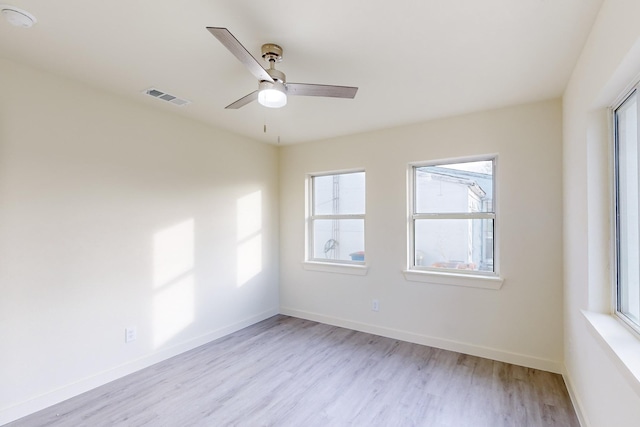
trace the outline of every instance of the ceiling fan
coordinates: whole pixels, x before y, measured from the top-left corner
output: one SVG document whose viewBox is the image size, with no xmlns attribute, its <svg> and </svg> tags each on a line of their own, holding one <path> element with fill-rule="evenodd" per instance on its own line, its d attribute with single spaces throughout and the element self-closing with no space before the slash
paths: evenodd
<svg viewBox="0 0 640 427">
<path fill-rule="evenodd" d="M 285 106 L 287 102 L 287 95 L 332 97 L 339 98 L 354 98 L 358 89 L 357 87 L 299 83 L 287 83 L 285 73 L 275 69 L 275 63 L 282 61 L 283 50 L 278 44 L 269 43 L 262 46 L 262 57 L 270 64 L 268 69 L 263 68 L 260 64 L 234 36 L 226 28 L 216 27 L 207 27 L 208 31 L 220 41 L 236 58 L 242 62 L 259 81 L 258 89 L 228 105 L 225 109 L 238 109 L 257 99 L 261 105 L 272 108 L 279 108 Z"/>
</svg>

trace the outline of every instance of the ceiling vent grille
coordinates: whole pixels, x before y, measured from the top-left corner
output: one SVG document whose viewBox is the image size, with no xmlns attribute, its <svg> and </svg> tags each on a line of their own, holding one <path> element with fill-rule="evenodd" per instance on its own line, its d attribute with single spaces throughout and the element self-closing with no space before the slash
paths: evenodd
<svg viewBox="0 0 640 427">
<path fill-rule="evenodd" d="M 161 91 L 155 88 L 149 88 L 144 91 L 144 93 L 150 96 L 170 103 L 177 106 L 182 107 L 187 105 L 191 103 L 191 101 L 179 98 L 170 94 Z"/>
</svg>

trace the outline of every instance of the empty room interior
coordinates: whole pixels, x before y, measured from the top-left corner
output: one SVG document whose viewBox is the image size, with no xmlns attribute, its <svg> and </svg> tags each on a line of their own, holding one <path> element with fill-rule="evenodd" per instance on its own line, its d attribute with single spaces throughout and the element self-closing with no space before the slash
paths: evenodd
<svg viewBox="0 0 640 427">
<path fill-rule="evenodd" d="M 640 226 L 636 88 L 640 80 L 640 2 L 628 0 L 462 0 L 322 2 L 273 1 L 109 2 L 13 0 L 0 8 L 0 365 L 0 424 L 47 425 L 38 414 L 57 417 L 62 425 L 423 425 L 427 426 L 570 425 L 597 427 L 640 426 Z M 136 395 L 162 394 L 164 413 L 124 406 L 120 393 L 140 385 Z M 532 383 L 540 393 L 550 387 L 541 376 L 548 375 L 561 392 L 522 403 L 510 400 Z M 89 393 L 100 393 L 101 406 L 82 412 L 83 424 L 70 421 Z M 575 421 L 561 422 L 554 401 L 563 392 Z M 457 401 L 461 411 L 446 402 L 465 393 L 453 389 L 496 392 Z M 494 385 L 478 386 L 483 375 Z"/>
</svg>

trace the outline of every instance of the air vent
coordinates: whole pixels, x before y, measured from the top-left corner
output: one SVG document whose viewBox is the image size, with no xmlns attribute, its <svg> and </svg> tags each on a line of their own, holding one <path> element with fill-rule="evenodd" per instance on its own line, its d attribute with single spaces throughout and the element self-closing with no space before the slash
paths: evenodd
<svg viewBox="0 0 640 427">
<path fill-rule="evenodd" d="M 182 107 L 191 103 L 191 101 L 185 100 L 172 95 L 161 91 L 154 88 L 149 88 L 144 91 L 144 93 L 155 98 L 157 98 L 170 103 L 177 106 Z"/>
</svg>

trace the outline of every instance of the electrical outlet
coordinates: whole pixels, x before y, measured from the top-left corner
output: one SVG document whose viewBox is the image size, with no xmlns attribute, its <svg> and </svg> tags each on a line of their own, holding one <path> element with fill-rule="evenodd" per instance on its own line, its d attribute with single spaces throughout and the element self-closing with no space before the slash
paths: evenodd
<svg viewBox="0 0 640 427">
<path fill-rule="evenodd" d="M 135 327 L 129 327 L 125 328 L 125 343 L 129 343 L 136 340 L 137 338 L 137 328 Z"/>
<path fill-rule="evenodd" d="M 375 299 L 372 300 L 372 305 L 371 307 L 372 311 L 379 311 L 379 300 Z"/>
</svg>

